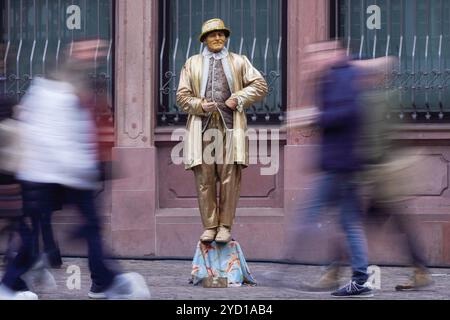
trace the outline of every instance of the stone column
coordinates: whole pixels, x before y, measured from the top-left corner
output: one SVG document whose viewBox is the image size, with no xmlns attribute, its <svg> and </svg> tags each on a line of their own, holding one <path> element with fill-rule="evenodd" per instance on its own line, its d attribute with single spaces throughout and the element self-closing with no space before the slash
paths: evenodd
<svg viewBox="0 0 450 320">
<path fill-rule="evenodd" d="M 288 38 L 287 108 L 288 112 L 312 104 L 310 97 L 305 89 L 302 68 L 302 58 L 305 46 L 310 43 L 328 39 L 329 29 L 329 0 L 288 0 Z M 308 193 L 311 187 L 311 173 L 313 155 L 315 151 L 315 138 L 317 134 L 311 129 L 287 129 L 287 144 L 285 148 L 285 170 L 284 174 L 285 184 L 285 195 L 284 200 L 286 221 L 284 225 L 289 225 L 293 214 L 297 214 L 296 209 L 303 199 L 308 199 Z M 325 255 L 324 246 L 313 242 L 313 250 L 318 249 L 311 258 L 316 261 Z"/>
<path fill-rule="evenodd" d="M 114 181 L 112 188 L 112 214 L 111 221 L 112 245 L 114 254 L 121 256 L 146 256 L 155 254 L 155 217 L 157 193 L 156 172 L 156 152 L 153 135 L 154 111 L 156 107 L 157 86 L 158 14 L 157 1 L 139 0 L 122 0 L 116 2 L 116 62 L 115 66 L 116 76 L 115 102 L 116 106 L 116 147 L 113 155 L 119 160 L 122 178 Z"/>
</svg>

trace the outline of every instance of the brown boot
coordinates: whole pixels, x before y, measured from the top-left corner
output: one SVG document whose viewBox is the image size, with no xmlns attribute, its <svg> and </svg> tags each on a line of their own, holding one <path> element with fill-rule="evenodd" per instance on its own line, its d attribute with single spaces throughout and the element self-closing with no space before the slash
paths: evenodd
<svg viewBox="0 0 450 320">
<path fill-rule="evenodd" d="M 217 233 L 217 229 L 216 228 L 212 228 L 210 229 L 206 229 L 203 233 L 200 238 L 200 241 L 205 242 L 210 242 L 214 241 L 215 238 Z"/>
<path fill-rule="evenodd" d="M 230 242 L 232 237 L 231 236 L 230 228 L 224 226 L 220 226 L 218 229 L 218 232 L 215 238 L 215 241 L 218 243 L 226 243 Z"/>
<path fill-rule="evenodd" d="M 415 290 L 424 288 L 429 286 L 433 284 L 434 282 L 428 270 L 423 268 L 416 268 L 414 271 L 413 275 L 411 276 L 409 280 L 402 284 L 396 286 L 395 289 L 398 291 Z"/>
<path fill-rule="evenodd" d="M 340 268 L 337 266 L 333 266 L 329 268 L 328 268 L 325 273 L 323 273 L 318 281 L 312 284 L 308 285 L 308 289 L 312 291 L 331 291 L 335 290 L 339 288 L 339 276 Z"/>
</svg>

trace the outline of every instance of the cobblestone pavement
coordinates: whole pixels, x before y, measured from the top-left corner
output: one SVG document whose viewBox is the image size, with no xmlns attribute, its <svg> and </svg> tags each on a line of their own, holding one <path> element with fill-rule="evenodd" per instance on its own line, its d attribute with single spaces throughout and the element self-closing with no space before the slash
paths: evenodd
<svg viewBox="0 0 450 320">
<path fill-rule="evenodd" d="M 167 260 L 150 261 L 146 260 L 118 260 L 114 261 L 125 271 L 133 271 L 142 274 L 145 278 L 150 288 L 152 299 L 161 300 L 256 300 L 327 299 L 333 299 L 328 292 L 315 293 L 301 290 L 301 283 L 310 283 L 318 278 L 323 269 L 321 266 L 285 265 L 270 263 L 255 263 L 249 262 L 250 269 L 259 283 L 254 287 L 245 286 L 221 289 L 207 289 L 189 284 L 191 265 L 191 261 Z M 411 272 L 411 268 L 393 267 L 381 267 L 381 290 L 377 290 L 373 299 L 450 299 L 450 269 L 435 268 L 431 269 L 435 283 L 432 287 L 420 291 L 398 292 L 394 290 L 395 285 L 407 279 Z M 57 288 L 51 290 L 38 285 L 34 289 L 39 295 L 40 299 L 49 300 L 74 300 L 87 299 L 87 295 L 90 285 L 90 280 L 86 259 L 78 258 L 65 258 L 63 268 L 50 270 L 57 281 Z M 81 273 L 81 284 L 80 288 L 69 289 L 71 273 L 78 268 L 72 266 L 78 266 Z M 350 271 L 347 267 L 342 274 L 342 284 L 349 279 Z M 284 275 L 283 281 L 277 281 L 280 275 Z"/>
</svg>

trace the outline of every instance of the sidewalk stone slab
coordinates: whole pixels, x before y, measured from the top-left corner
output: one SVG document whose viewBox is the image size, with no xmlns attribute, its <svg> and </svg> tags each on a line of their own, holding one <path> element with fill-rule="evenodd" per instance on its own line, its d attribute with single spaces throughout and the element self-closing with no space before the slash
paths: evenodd
<svg viewBox="0 0 450 320">
<path fill-rule="evenodd" d="M 221 289 L 206 289 L 200 286 L 194 286 L 190 284 L 191 261 L 169 260 L 115 260 L 111 262 L 125 271 L 137 272 L 143 275 L 150 288 L 152 299 L 159 300 L 289 300 L 313 299 L 315 300 L 334 299 L 328 292 L 315 293 L 301 290 L 301 283 L 310 283 L 317 279 L 323 270 L 322 266 L 298 265 L 286 265 L 271 263 L 261 263 L 249 262 L 249 267 L 258 282 L 258 286 L 254 287 L 245 286 Z M 394 290 L 395 285 L 407 279 L 413 269 L 402 267 L 381 267 L 381 290 L 377 290 L 373 299 L 391 300 L 432 299 L 450 299 L 450 269 L 440 268 L 431 269 L 435 285 L 429 288 L 418 291 L 398 292 Z M 36 291 L 43 300 L 85 300 L 90 287 L 90 278 L 86 258 L 63 258 L 64 264 L 61 269 L 51 269 L 57 283 L 57 290 L 46 290 L 38 287 Z M 70 290 L 67 285 L 67 281 L 73 274 L 67 273 L 71 266 L 78 266 L 81 273 L 81 282 L 80 289 Z M 343 285 L 350 278 L 350 269 L 344 268 L 341 280 Z M 280 275 L 284 275 L 283 280 L 279 281 Z"/>
</svg>

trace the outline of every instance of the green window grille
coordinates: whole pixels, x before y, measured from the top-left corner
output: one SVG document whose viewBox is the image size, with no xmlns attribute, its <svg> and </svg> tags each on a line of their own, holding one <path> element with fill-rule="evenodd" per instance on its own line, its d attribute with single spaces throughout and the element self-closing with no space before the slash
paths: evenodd
<svg viewBox="0 0 450 320">
<path fill-rule="evenodd" d="M 450 121 L 450 92 L 449 88 L 450 72 L 450 1 L 444 0 L 331 0 L 331 5 L 334 16 L 331 23 L 335 25 L 334 35 L 343 39 L 349 54 L 359 59 L 390 55 L 398 57 L 400 63 L 392 70 L 388 70 L 391 76 L 389 81 L 383 84 L 386 89 L 395 89 L 398 99 L 392 107 L 390 116 L 398 120 L 412 122 L 437 122 Z"/>
<path fill-rule="evenodd" d="M 95 81 L 97 98 L 101 95 L 106 99 L 112 111 L 113 83 L 113 34 L 114 0 L 2 0 L 0 4 L 0 16 L 2 17 L 0 31 L 0 39 L 2 47 L 2 71 L 0 89 L 6 94 L 19 100 L 26 90 L 34 77 L 47 75 L 49 70 L 58 67 L 63 48 L 71 44 L 74 40 L 100 38 L 109 41 L 109 48 L 106 63 L 99 63 L 97 68 L 92 70 L 91 76 Z"/>
</svg>

